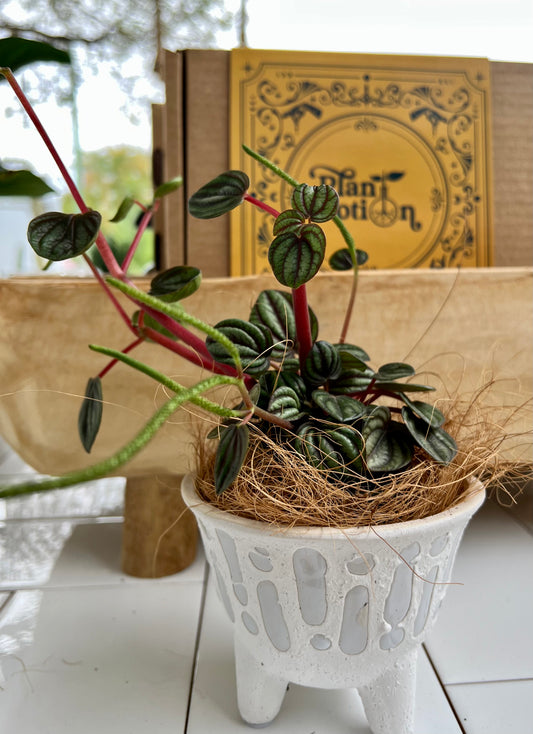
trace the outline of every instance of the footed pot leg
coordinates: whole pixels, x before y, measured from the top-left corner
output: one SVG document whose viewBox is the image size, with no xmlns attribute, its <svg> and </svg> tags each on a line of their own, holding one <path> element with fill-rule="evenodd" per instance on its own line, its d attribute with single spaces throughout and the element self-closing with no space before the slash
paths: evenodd
<svg viewBox="0 0 533 734">
<path fill-rule="evenodd" d="M 416 649 L 399 660 L 389 669 L 380 675 L 369 684 L 358 689 L 362 700 L 370 728 L 373 734 L 412 734 L 414 725 L 414 715 L 416 676 L 416 669 L 418 650 Z"/>
<path fill-rule="evenodd" d="M 276 716 L 279 712 L 287 689 L 288 682 L 266 672 L 261 665 L 236 638 L 235 643 L 235 658 L 238 708 L 241 716 L 245 723 L 253 727 L 260 728 L 268 725 Z"/>
</svg>

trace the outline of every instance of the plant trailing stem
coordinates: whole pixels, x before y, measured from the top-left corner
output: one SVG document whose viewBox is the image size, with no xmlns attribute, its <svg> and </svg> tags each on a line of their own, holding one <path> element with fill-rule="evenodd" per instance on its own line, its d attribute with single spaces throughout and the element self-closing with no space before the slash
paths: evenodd
<svg viewBox="0 0 533 734">
<path fill-rule="evenodd" d="M 17 485 L 11 485 L 0 487 L 0 498 L 4 498 L 69 487 L 73 485 L 101 478 L 115 472 L 134 457 L 153 437 L 157 431 L 168 419 L 173 413 L 185 403 L 218 385 L 225 384 L 239 386 L 240 381 L 230 377 L 216 376 L 207 379 L 177 394 L 160 407 L 145 425 L 130 442 L 111 457 L 101 462 L 63 476 L 40 481 L 25 482 Z"/>
<path fill-rule="evenodd" d="M 0 71 L 7 80 L 20 102 L 26 113 L 34 125 L 60 171 L 77 205 L 82 213 L 86 213 L 89 209 L 85 203 L 77 187 L 65 166 L 60 156 L 22 89 L 16 80 L 10 69 L 2 67 Z M 107 242 L 100 231 L 96 239 L 96 244 L 110 273 L 116 277 L 123 277 L 124 273 L 118 264 Z"/>
<path fill-rule="evenodd" d="M 159 208 L 160 200 L 156 200 L 154 203 L 152 208 L 145 211 L 137 229 L 135 236 L 125 256 L 121 266 L 123 271 L 127 272 L 142 237 L 152 218 Z"/>
<path fill-rule="evenodd" d="M 118 357 L 115 356 L 102 370 L 97 376 L 101 379 L 120 361 Z M 142 338 L 138 338 L 138 339 L 131 343 L 121 351 L 122 354 L 126 354 L 134 349 L 144 341 Z"/>
</svg>

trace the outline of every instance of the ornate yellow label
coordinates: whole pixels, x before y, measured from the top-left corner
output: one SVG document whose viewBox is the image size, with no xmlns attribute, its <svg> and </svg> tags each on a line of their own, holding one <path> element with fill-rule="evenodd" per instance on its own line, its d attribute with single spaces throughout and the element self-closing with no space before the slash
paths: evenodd
<svg viewBox="0 0 533 734">
<path fill-rule="evenodd" d="M 241 142 L 278 164 L 299 182 L 333 184 L 340 196 L 339 215 L 356 240 L 356 246 L 368 252 L 367 268 L 486 266 L 491 264 L 489 61 L 485 59 L 391 56 L 240 50 L 231 51 L 231 82 L 230 153 L 231 167 L 248 172 L 252 181 L 252 193 L 280 211 L 290 207 L 291 188 L 242 152 Z M 258 273 L 268 269 L 267 253 L 272 231 L 273 218 L 250 206 L 239 207 L 232 215 L 231 256 L 233 275 Z M 344 245 L 336 227 L 326 225 L 329 254 Z"/>
</svg>

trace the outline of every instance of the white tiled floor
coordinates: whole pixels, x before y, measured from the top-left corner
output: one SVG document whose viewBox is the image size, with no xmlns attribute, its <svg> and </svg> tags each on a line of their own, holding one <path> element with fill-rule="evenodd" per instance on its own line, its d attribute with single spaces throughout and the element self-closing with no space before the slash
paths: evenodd
<svg viewBox="0 0 533 734">
<path fill-rule="evenodd" d="M 44 588 L 32 644 L 1 660 L 5 679 L 0 690 L 0 731 L 21 734 L 112 734 L 197 734 L 250 732 L 239 720 L 236 705 L 230 626 L 209 581 L 205 587 L 205 562 L 201 550 L 194 564 L 182 574 L 155 581 L 126 578 L 119 570 L 121 531 L 120 523 L 94 524 L 76 526 Z M 526 497 L 512 514 L 488 502 L 468 527 L 455 567 L 454 579 L 464 585 L 450 586 L 435 629 L 419 659 L 416 734 L 529 734 L 533 729 L 533 535 L 530 499 Z M 291 686 L 280 715 L 269 729 L 274 734 L 370 734 L 357 694 L 347 691 L 320 691 Z M 11 595 L 3 590 L 0 596 L 0 622 L 16 595 L 33 593 L 29 589 Z"/>
</svg>

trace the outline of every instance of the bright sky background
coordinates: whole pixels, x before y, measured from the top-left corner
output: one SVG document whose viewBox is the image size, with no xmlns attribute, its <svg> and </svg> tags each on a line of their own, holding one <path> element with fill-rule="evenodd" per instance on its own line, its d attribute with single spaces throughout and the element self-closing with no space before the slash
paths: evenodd
<svg viewBox="0 0 533 734">
<path fill-rule="evenodd" d="M 395 53 L 464 56 L 485 56 L 493 60 L 533 62 L 533 0 L 381 0 L 377 2 L 358 0 L 248 0 L 248 17 L 247 38 L 249 47 L 328 51 Z M 121 91 L 111 79 L 99 78 L 83 85 L 79 97 L 81 147 L 90 151 L 107 146 L 125 144 L 150 149 L 150 120 L 140 125 L 132 125 L 120 112 Z M 11 98 L 8 86 L 4 83 L 0 89 L 0 158 L 29 158 L 37 170 L 55 179 L 55 170 L 44 147 L 31 129 L 20 131 L 20 117 L 7 121 L 1 112 Z M 69 110 L 43 106 L 39 111 L 49 132 L 67 161 L 72 161 Z M 237 31 L 219 35 L 220 46 L 227 49 L 238 45 Z M 227 9 L 238 10 L 241 0 L 226 0 Z"/>
</svg>

